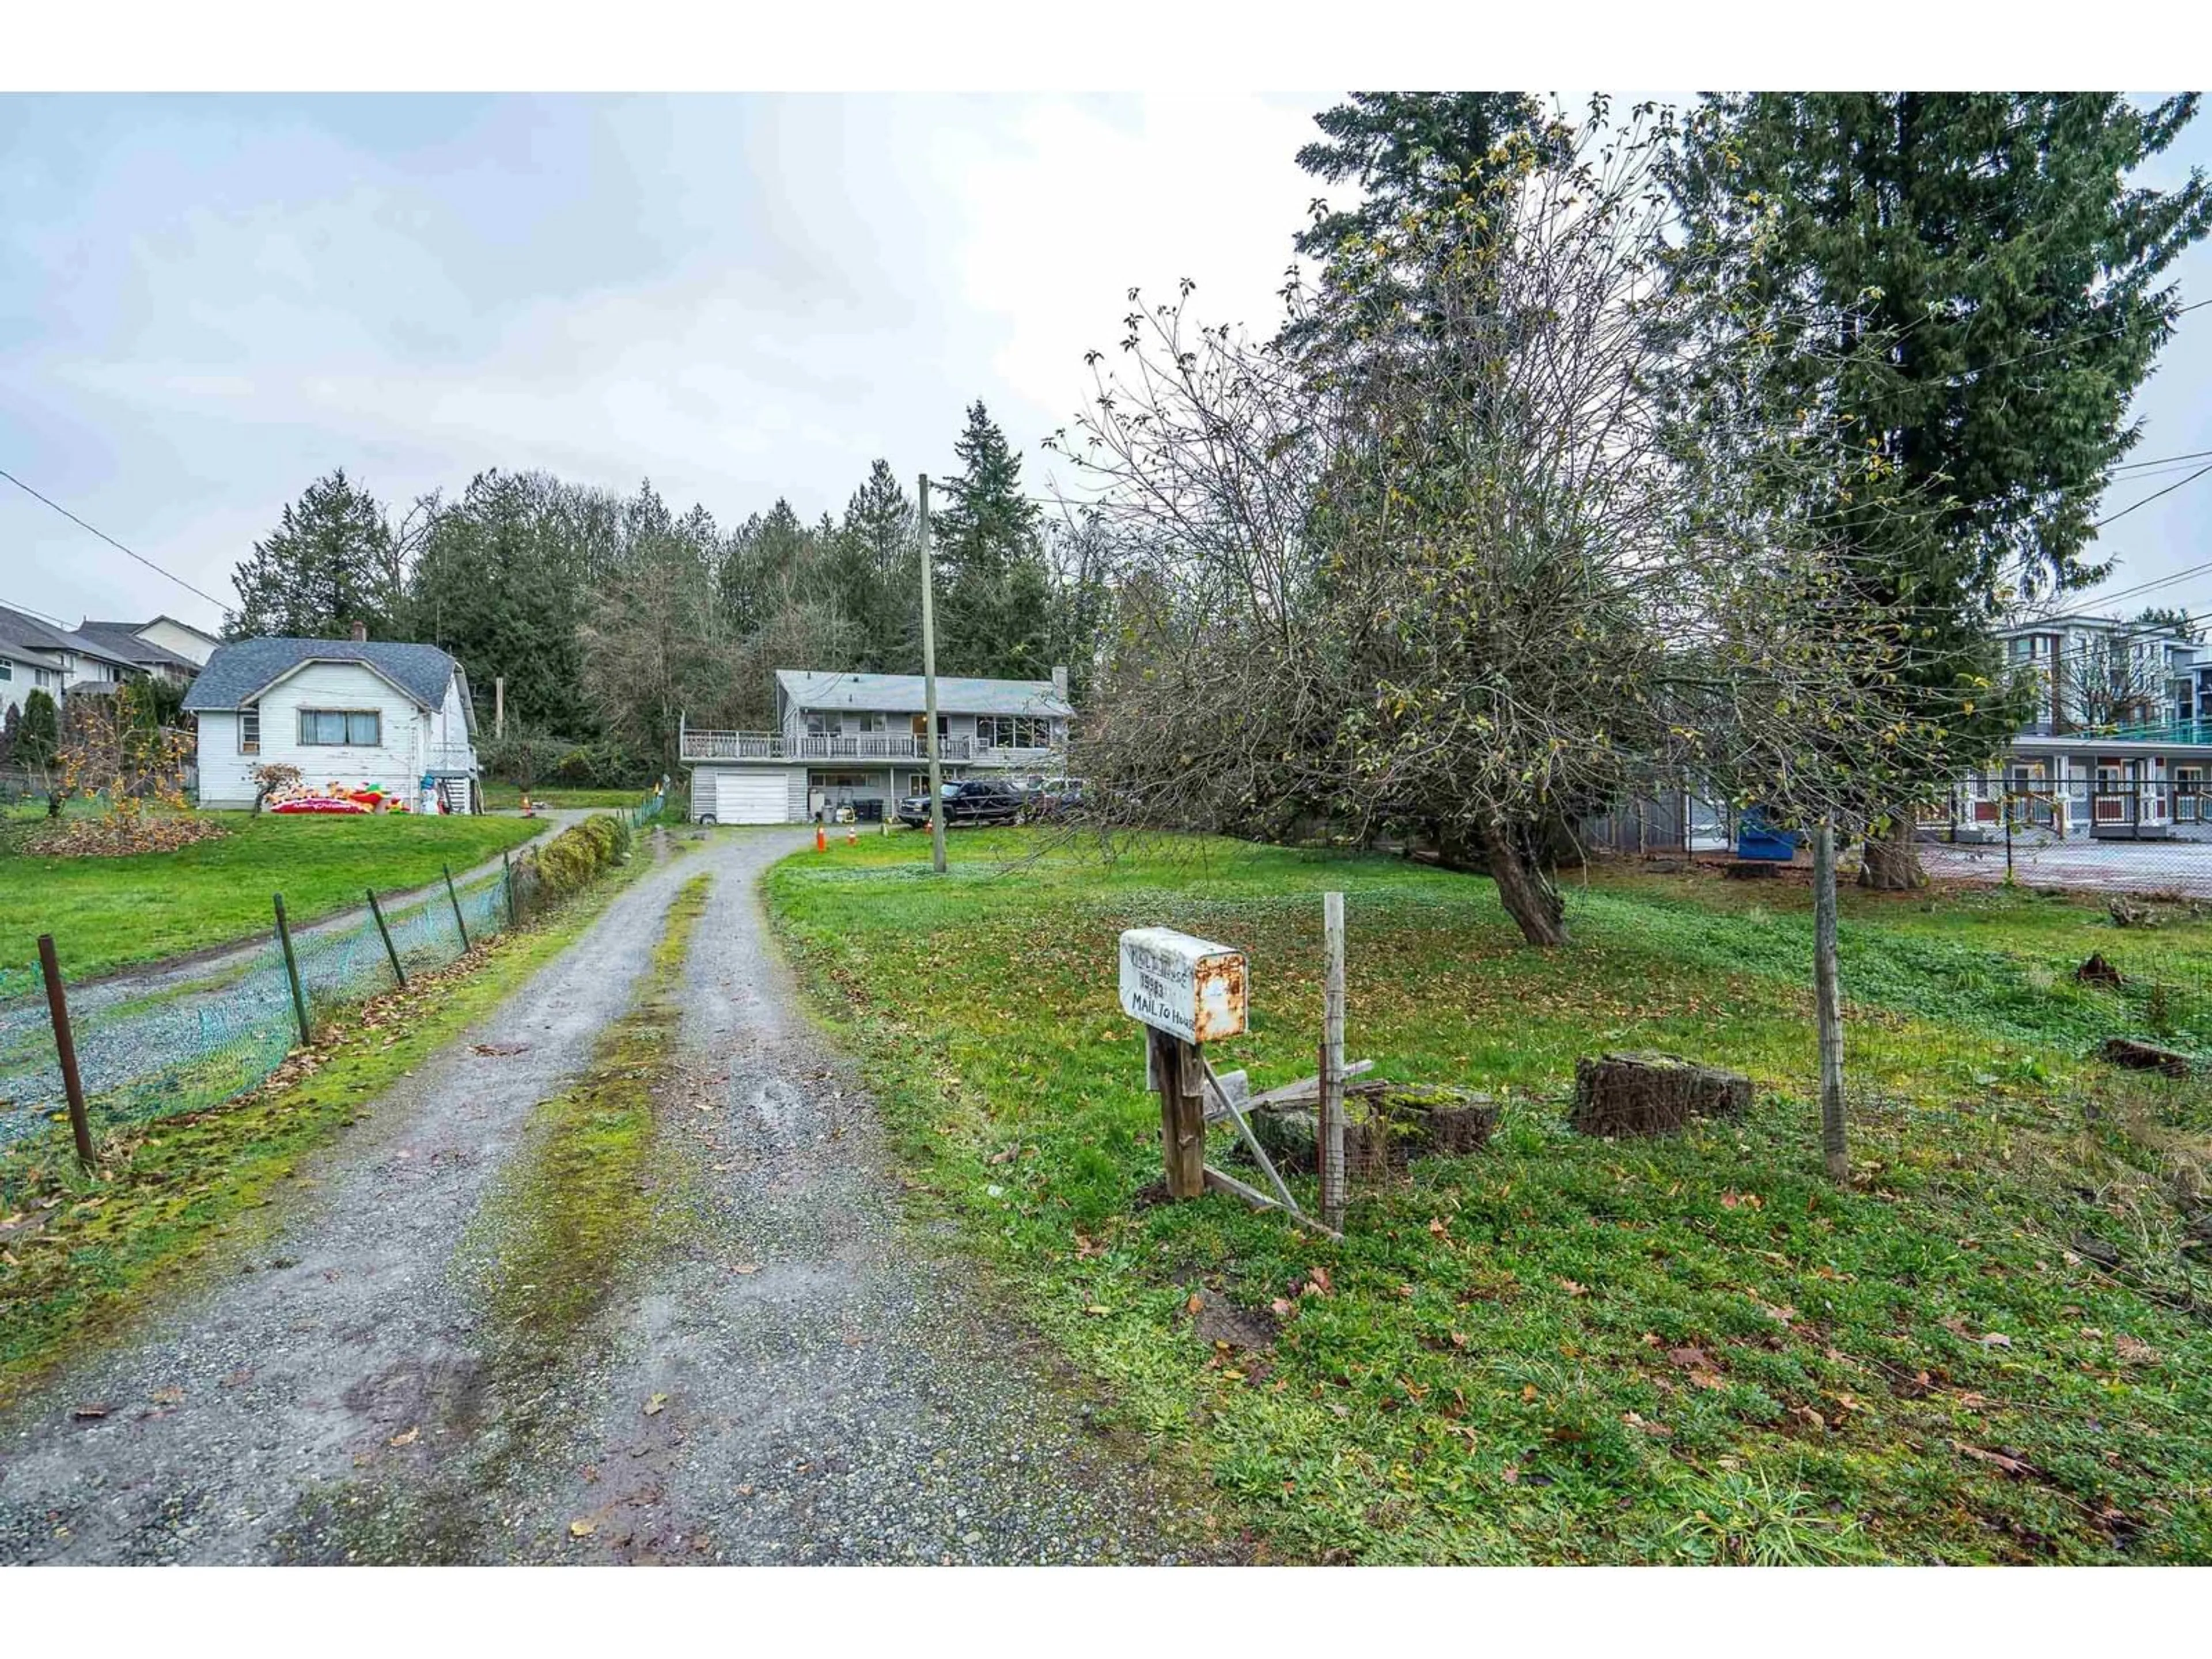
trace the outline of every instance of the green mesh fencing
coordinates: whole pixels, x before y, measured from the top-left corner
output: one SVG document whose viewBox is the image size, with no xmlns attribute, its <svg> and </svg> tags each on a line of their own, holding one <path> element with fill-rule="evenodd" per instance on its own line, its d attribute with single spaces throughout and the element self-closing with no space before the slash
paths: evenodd
<svg viewBox="0 0 2212 1659">
<path fill-rule="evenodd" d="M 272 916 L 270 937 L 191 969 L 154 969 L 68 988 L 70 1020 L 88 1114 L 94 1132 L 210 1108 L 261 1083 L 299 1042 L 297 1018 Z M 0 1200 L 9 1194 L 11 1172 L 44 1134 L 65 1135 L 66 1102 L 42 975 L 35 962 L 0 966 Z M 392 946 L 410 975 L 448 965 L 463 954 L 463 927 L 473 945 L 507 930 L 511 914 L 527 916 L 532 884 L 524 866 L 462 885 L 450 896 L 442 884 L 419 896 L 384 903 Z M 295 959 L 313 1022 L 396 986 L 390 954 L 366 905 L 360 910 L 291 930 Z"/>
</svg>

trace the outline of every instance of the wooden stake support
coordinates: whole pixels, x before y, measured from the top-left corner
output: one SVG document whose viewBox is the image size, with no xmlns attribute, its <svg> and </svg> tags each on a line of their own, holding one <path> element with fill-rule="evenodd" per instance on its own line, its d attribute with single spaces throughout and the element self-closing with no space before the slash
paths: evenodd
<svg viewBox="0 0 2212 1659">
<path fill-rule="evenodd" d="M 471 947 L 461 908 L 450 871 L 450 864 L 441 867 L 465 955 Z"/>
<path fill-rule="evenodd" d="M 1323 1218 L 1331 1231 L 1341 1233 L 1346 1205 L 1346 1150 L 1344 1112 L 1346 1004 L 1344 896 L 1340 890 L 1324 893 L 1324 1029 L 1318 1069 L 1321 1198 Z"/>
<path fill-rule="evenodd" d="M 373 889 L 367 890 L 368 904 L 384 945 L 398 984 L 403 989 L 406 984 L 406 978 L 401 959 L 389 931 L 376 896 Z"/>
<path fill-rule="evenodd" d="M 95 1162 L 63 981 L 52 936 L 40 935 L 38 948 L 76 1156 L 82 1167 L 89 1170 Z"/>
<path fill-rule="evenodd" d="M 282 896 L 280 892 L 273 896 L 276 930 L 287 973 L 301 1048 L 312 1046 L 312 1027 Z"/>
</svg>

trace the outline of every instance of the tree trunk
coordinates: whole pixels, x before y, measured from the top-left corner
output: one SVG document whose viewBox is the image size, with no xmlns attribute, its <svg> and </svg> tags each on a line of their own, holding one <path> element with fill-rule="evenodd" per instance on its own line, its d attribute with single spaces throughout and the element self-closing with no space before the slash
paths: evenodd
<svg viewBox="0 0 2212 1659">
<path fill-rule="evenodd" d="M 1884 826 L 1870 832 L 1865 844 L 1859 880 L 1862 886 L 1880 890 L 1912 890 L 1927 885 L 1927 878 L 1919 860 L 1913 832 L 1913 814 L 1902 811 L 1891 814 Z"/>
<path fill-rule="evenodd" d="M 1505 828 L 1485 830 L 1481 841 L 1486 860 L 1503 904 L 1519 927 L 1528 942 L 1540 945 L 1561 945 L 1569 942 L 1562 897 L 1524 836 Z"/>
<path fill-rule="evenodd" d="M 1833 829 L 1824 823 L 1814 834 L 1814 966 L 1815 1010 L 1818 1039 L 1822 1148 L 1827 1175 L 1838 1182 L 1848 1182 L 1849 1174 L 1844 1108 L 1841 1017 L 1837 949 L 1838 920 L 1836 859 Z"/>
</svg>

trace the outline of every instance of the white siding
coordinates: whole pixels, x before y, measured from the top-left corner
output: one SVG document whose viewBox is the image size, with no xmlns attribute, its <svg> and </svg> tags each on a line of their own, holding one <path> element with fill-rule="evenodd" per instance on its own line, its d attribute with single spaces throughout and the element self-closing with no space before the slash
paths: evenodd
<svg viewBox="0 0 2212 1659">
<path fill-rule="evenodd" d="M 334 781 L 354 788 L 368 783 L 413 803 L 422 769 L 423 727 L 435 723 L 397 688 L 357 663 L 310 663 L 282 679 L 260 697 L 260 744 L 258 756 L 238 757 L 234 727 L 224 741 L 210 742 L 210 724 L 235 720 L 231 714 L 201 714 L 201 785 L 203 805 L 249 806 L 255 793 L 246 775 L 256 764 L 285 763 L 299 767 L 304 782 L 314 787 Z M 376 748 L 299 744 L 298 715 L 301 709 L 374 710 L 381 716 L 380 744 Z"/>
<path fill-rule="evenodd" d="M 241 756 L 238 751 L 237 715 L 234 713 L 210 711 L 198 714 L 197 759 L 200 804 L 210 807 L 250 806 L 257 789 L 249 775 L 262 758 L 257 755 Z"/>
<path fill-rule="evenodd" d="M 214 648 L 208 640 L 187 629 L 177 625 L 165 619 L 159 619 L 136 631 L 138 637 L 167 649 L 201 666 L 204 666 Z"/>
<path fill-rule="evenodd" d="M 690 817 L 694 823 L 709 816 L 726 823 L 731 820 L 721 814 L 718 803 L 719 781 L 726 776 L 740 775 L 756 778 L 781 776 L 784 783 L 787 804 L 787 822 L 804 822 L 806 818 L 806 769 L 803 767 L 719 766 L 701 763 L 692 769 Z"/>
</svg>

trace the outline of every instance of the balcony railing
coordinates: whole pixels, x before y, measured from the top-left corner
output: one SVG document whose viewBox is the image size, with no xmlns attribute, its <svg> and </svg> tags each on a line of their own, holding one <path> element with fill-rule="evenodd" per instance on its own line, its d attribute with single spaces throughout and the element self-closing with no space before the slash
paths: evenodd
<svg viewBox="0 0 2212 1659">
<path fill-rule="evenodd" d="M 684 761 L 735 760 L 891 760 L 927 761 L 928 752 L 927 738 L 909 733 L 803 734 L 793 737 L 774 732 L 684 730 L 678 755 Z M 1045 754 L 1047 750 L 1024 751 L 981 749 L 970 737 L 947 736 L 939 741 L 941 760 L 966 763 L 981 758 L 1016 760 L 1029 753 Z"/>
</svg>

